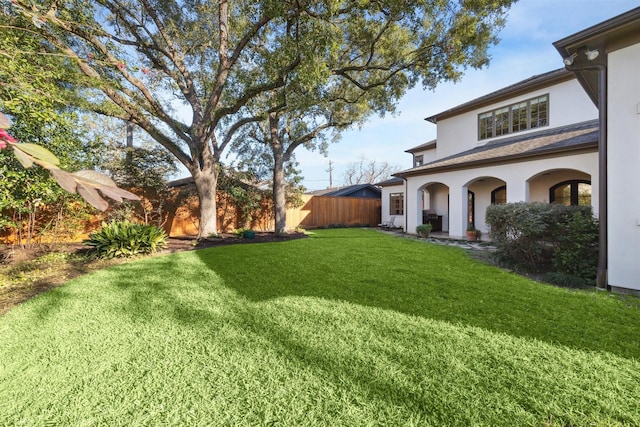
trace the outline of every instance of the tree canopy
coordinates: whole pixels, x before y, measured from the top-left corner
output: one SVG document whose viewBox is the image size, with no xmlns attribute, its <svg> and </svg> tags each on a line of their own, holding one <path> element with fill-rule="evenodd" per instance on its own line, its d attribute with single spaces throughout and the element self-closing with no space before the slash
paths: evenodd
<svg viewBox="0 0 640 427">
<path fill-rule="evenodd" d="M 513 0 L 405 0 L 357 1 L 335 0 L 318 1 L 262 0 L 84 0 L 52 1 L 12 0 L 10 16 L 23 19 L 13 24 L 41 37 L 40 53 L 61 55 L 84 75 L 74 83 L 85 90 L 72 93 L 75 105 L 136 124 L 172 153 L 192 174 L 200 199 L 200 237 L 216 232 L 215 195 L 218 165 L 237 132 L 248 124 L 271 120 L 271 128 L 283 130 L 293 123 L 309 125 L 308 114 L 314 110 L 330 124 L 346 126 L 371 114 L 391 111 L 407 89 L 419 83 L 431 89 L 440 81 L 458 79 L 466 67 L 480 67 L 488 64 L 487 47 L 496 42 L 496 33 L 502 26 L 504 15 Z"/>
<path fill-rule="evenodd" d="M 20 26 L 25 24 L 24 16 L 17 15 L 12 21 L 13 25 L 3 25 L 0 34 L 0 103 L 0 119 L 0 178 L 3 183 L 0 192 L 0 209 L 3 215 L 0 225 L 13 227 L 20 233 L 25 227 L 32 236 L 35 225 L 36 211 L 46 206 L 49 210 L 64 209 L 70 200 L 57 184 L 72 193 L 78 191 L 83 198 L 97 208 L 106 209 L 107 203 L 95 190 L 101 190 L 104 194 L 117 199 L 136 198 L 133 194 L 119 189 L 106 177 L 89 170 L 79 171 L 83 168 L 92 169 L 96 164 L 91 155 L 92 143 L 84 137 L 84 130 L 77 126 L 77 116 L 74 110 L 65 104 L 63 97 L 65 93 L 70 92 L 78 73 L 73 67 L 68 67 L 63 56 L 47 52 L 42 55 L 33 55 L 40 50 L 40 37 L 32 31 L 19 30 Z M 35 163 L 43 168 L 31 168 Z M 70 173 L 66 170 L 79 172 Z"/>
</svg>

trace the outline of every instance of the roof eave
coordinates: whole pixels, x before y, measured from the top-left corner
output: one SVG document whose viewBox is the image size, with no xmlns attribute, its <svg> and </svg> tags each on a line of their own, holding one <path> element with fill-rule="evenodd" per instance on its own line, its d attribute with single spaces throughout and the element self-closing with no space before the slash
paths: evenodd
<svg viewBox="0 0 640 427">
<path fill-rule="evenodd" d="M 449 109 L 424 119 L 436 125 L 439 120 L 449 118 L 461 114 L 492 104 L 539 89 L 563 82 L 571 80 L 575 78 L 574 74 L 564 69 L 559 69 L 539 78 L 533 78 L 528 81 L 514 84 L 510 90 L 499 90 L 492 94 L 487 95 Z"/>
<path fill-rule="evenodd" d="M 606 55 L 611 52 L 625 47 L 640 41 L 640 6 L 629 11 L 557 41 L 552 44 L 563 58 L 569 57 L 582 49 L 600 49 L 602 54 L 600 60 L 606 62 Z M 592 101 L 597 105 L 598 101 L 598 95 L 597 72 L 589 69 L 575 69 L 568 65 L 567 69 L 572 70 Z"/>
<path fill-rule="evenodd" d="M 433 140 L 419 146 L 411 148 L 407 150 L 404 151 L 407 153 L 414 154 L 415 152 L 424 151 L 432 149 L 435 149 L 437 146 L 437 140 Z"/>
<path fill-rule="evenodd" d="M 546 158 L 561 155 L 573 155 L 582 152 L 590 152 L 597 151 L 598 146 L 597 142 L 589 142 L 572 146 L 546 150 L 515 154 L 496 158 L 478 160 L 461 163 L 435 167 L 426 169 L 410 170 L 404 172 L 400 172 L 393 175 L 405 179 L 412 176 L 429 175 L 438 172 L 476 168 L 477 167 L 514 162 L 527 161 L 533 158 Z"/>
</svg>

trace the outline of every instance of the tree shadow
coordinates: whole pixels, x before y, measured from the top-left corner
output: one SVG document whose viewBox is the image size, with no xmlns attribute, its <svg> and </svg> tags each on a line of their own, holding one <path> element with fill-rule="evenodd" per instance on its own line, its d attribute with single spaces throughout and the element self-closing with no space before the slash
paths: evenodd
<svg viewBox="0 0 640 427">
<path fill-rule="evenodd" d="M 291 296 L 323 298 L 379 308 L 416 316 L 482 328 L 519 337 L 531 338 L 585 350 L 609 352 L 626 357 L 640 358 L 640 340 L 628 338 L 639 334 L 640 311 L 633 307 L 626 307 L 614 296 L 608 299 L 595 297 L 593 293 L 569 291 L 535 283 L 512 273 L 469 259 L 461 249 L 422 244 L 366 230 L 331 230 L 302 241 L 285 242 L 272 245 L 233 247 L 198 251 L 197 255 L 205 266 L 219 275 L 227 286 L 249 300 L 257 302 Z"/>
</svg>

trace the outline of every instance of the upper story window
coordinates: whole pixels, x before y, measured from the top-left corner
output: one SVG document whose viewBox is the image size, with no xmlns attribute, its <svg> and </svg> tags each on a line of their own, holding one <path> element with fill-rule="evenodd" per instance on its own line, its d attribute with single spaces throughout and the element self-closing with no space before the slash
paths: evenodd
<svg viewBox="0 0 640 427">
<path fill-rule="evenodd" d="M 424 163 L 424 159 L 423 155 L 415 155 L 414 158 L 414 167 L 418 167 L 423 165 Z"/>
<path fill-rule="evenodd" d="M 548 94 L 487 112 L 479 114 L 478 118 L 479 140 L 481 140 L 545 126 L 548 124 Z"/>
</svg>

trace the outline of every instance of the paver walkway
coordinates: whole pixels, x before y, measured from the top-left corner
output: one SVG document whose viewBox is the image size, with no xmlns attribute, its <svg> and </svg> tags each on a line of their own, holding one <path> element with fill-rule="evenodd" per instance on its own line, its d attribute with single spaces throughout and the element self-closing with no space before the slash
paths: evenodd
<svg viewBox="0 0 640 427">
<path fill-rule="evenodd" d="M 379 229 L 380 232 L 396 235 L 402 237 L 409 238 L 441 245 L 454 246 L 469 250 L 494 252 L 497 248 L 489 242 L 485 241 L 469 241 L 461 239 L 450 238 L 447 234 L 438 233 L 427 238 L 420 238 L 415 235 L 407 234 L 400 230 Z"/>
</svg>

